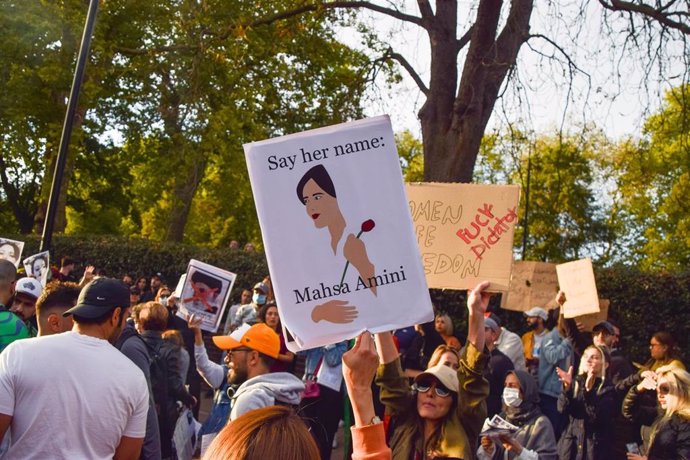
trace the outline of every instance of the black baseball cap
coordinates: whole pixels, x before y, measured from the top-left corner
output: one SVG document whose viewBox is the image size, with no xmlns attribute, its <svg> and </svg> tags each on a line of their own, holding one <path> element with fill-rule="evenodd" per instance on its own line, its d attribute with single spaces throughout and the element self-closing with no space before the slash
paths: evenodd
<svg viewBox="0 0 690 460">
<path fill-rule="evenodd" d="M 615 329 L 611 323 L 607 321 L 601 321 L 594 326 L 592 332 L 595 334 L 601 331 L 605 332 L 609 335 L 615 335 Z"/>
<path fill-rule="evenodd" d="M 124 308 L 130 305 L 129 289 L 122 281 L 110 278 L 101 277 L 95 279 L 89 283 L 81 290 L 76 306 L 64 312 L 62 316 L 69 316 L 74 314 L 88 319 L 97 318 L 118 307 Z"/>
</svg>

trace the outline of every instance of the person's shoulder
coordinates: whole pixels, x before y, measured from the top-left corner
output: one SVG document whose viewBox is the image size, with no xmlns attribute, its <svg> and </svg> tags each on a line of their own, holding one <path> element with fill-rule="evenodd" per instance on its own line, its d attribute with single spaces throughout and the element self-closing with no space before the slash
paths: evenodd
<svg viewBox="0 0 690 460">
<path fill-rule="evenodd" d="M 503 328 L 503 332 L 505 335 L 506 341 L 518 342 L 522 343 L 520 336 L 514 332 L 509 330 L 505 328 Z"/>
<path fill-rule="evenodd" d="M 16 315 L 6 310 L 2 310 L 0 313 L 0 350 L 14 342 L 18 341 L 21 339 L 26 339 L 30 337 L 30 333 L 24 322 Z"/>
</svg>

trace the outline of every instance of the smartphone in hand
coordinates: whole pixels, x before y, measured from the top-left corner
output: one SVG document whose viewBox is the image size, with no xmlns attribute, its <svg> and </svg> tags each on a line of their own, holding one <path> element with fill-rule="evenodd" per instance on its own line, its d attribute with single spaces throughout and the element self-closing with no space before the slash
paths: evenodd
<svg viewBox="0 0 690 460">
<path fill-rule="evenodd" d="M 626 449 L 628 453 L 637 454 L 637 455 L 641 455 L 641 453 L 639 449 L 639 446 L 635 443 L 627 443 L 626 445 Z"/>
</svg>

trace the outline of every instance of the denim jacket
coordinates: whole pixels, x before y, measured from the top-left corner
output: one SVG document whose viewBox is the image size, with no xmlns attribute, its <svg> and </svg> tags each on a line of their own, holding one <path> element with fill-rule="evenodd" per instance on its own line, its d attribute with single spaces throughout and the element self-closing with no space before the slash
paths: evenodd
<svg viewBox="0 0 690 460">
<path fill-rule="evenodd" d="M 314 375 L 317 371 L 317 366 L 323 357 L 328 366 L 335 367 L 342 361 L 342 356 L 347 350 L 348 341 L 343 341 L 341 342 L 321 347 L 314 348 L 303 352 L 306 357 L 305 366 L 305 376 Z"/>
<path fill-rule="evenodd" d="M 558 398 L 562 391 L 562 384 L 556 372 L 556 366 L 566 371 L 574 363 L 572 340 L 562 338 L 557 328 L 553 328 L 543 339 L 540 355 L 538 374 L 539 392 L 553 397 Z"/>
</svg>

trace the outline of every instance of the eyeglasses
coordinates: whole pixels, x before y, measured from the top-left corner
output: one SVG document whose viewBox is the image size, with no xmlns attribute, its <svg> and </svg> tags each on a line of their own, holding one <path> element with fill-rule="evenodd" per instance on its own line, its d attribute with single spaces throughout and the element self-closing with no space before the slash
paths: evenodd
<svg viewBox="0 0 690 460">
<path fill-rule="evenodd" d="M 649 346 L 649 348 L 653 348 L 655 347 L 662 346 L 662 344 L 656 343 L 650 343 Z"/>
<path fill-rule="evenodd" d="M 669 385 L 665 384 L 664 384 L 657 386 L 657 392 L 661 395 L 667 395 L 670 393 L 670 389 Z"/>
<path fill-rule="evenodd" d="M 433 387 L 435 392 L 437 396 L 444 398 L 451 396 L 451 391 L 444 387 L 445 386 L 438 385 L 434 383 L 424 382 L 419 382 L 412 385 L 412 389 L 416 391 L 421 393 L 425 393 L 429 391 Z"/>
<path fill-rule="evenodd" d="M 230 355 L 233 353 L 243 351 L 247 352 L 254 351 L 250 348 L 244 347 L 239 347 L 241 348 L 237 348 L 230 350 L 227 351 L 227 354 Z"/>
</svg>

